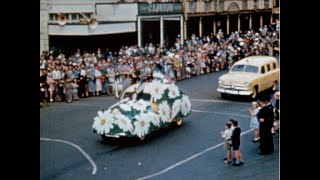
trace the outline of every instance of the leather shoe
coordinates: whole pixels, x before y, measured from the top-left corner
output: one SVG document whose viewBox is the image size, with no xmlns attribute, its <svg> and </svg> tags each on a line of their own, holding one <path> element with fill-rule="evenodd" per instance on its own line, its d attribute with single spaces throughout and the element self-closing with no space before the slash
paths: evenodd
<svg viewBox="0 0 320 180">
<path fill-rule="evenodd" d="M 243 162 L 238 162 L 240 163 L 233 163 L 232 166 L 239 166 L 243 165 Z"/>
</svg>

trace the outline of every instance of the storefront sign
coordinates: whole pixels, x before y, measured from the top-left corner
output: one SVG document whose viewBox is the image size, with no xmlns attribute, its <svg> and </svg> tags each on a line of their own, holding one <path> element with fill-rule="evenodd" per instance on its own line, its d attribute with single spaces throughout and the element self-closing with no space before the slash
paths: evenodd
<svg viewBox="0 0 320 180">
<path fill-rule="evenodd" d="M 164 14 L 181 14 L 182 12 L 182 7 L 181 3 L 144 3 L 139 3 L 139 15 L 147 15 Z"/>
</svg>

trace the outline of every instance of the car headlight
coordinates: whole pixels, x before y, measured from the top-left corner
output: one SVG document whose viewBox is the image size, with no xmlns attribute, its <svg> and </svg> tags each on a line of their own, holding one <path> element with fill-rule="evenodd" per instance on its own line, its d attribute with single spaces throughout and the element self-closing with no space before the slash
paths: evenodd
<svg viewBox="0 0 320 180">
<path fill-rule="evenodd" d="M 218 81 L 220 85 L 221 84 L 224 82 L 221 80 Z"/>
<path fill-rule="evenodd" d="M 250 82 L 247 82 L 244 84 L 248 87 L 250 84 Z"/>
</svg>

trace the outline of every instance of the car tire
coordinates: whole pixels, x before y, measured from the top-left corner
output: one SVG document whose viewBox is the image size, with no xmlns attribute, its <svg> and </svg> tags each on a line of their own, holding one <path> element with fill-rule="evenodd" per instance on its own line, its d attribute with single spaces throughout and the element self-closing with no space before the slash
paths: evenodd
<svg viewBox="0 0 320 180">
<path fill-rule="evenodd" d="M 253 92 L 251 96 L 252 100 L 253 99 L 257 98 L 258 92 L 257 88 L 258 89 L 257 87 L 254 87 Z"/>
<path fill-rule="evenodd" d="M 108 142 L 110 139 L 110 138 L 104 135 L 100 135 L 102 139 L 104 142 Z"/>
<path fill-rule="evenodd" d="M 140 140 L 143 141 L 145 140 L 145 136 L 143 136 L 139 137 Z"/>
<path fill-rule="evenodd" d="M 273 92 L 276 91 L 277 86 L 277 82 L 275 82 L 277 81 L 273 82 L 272 90 Z"/>
<path fill-rule="evenodd" d="M 227 94 L 225 93 L 221 93 L 221 97 L 222 99 L 226 99 L 227 98 Z"/>
</svg>

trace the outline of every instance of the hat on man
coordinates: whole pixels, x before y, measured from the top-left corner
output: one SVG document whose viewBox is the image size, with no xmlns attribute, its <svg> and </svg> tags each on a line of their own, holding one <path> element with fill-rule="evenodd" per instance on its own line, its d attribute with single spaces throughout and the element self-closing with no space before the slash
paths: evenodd
<svg viewBox="0 0 320 180">
<path fill-rule="evenodd" d="M 259 98 L 259 101 L 266 102 L 266 101 L 270 101 L 271 97 L 267 95 L 265 96 L 263 96 Z"/>
</svg>

